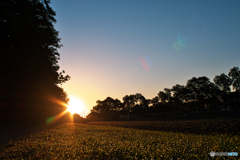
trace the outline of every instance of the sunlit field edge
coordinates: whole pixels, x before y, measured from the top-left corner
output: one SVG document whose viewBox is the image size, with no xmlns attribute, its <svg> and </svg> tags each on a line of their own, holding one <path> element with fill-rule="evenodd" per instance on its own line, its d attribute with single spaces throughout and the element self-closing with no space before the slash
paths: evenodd
<svg viewBox="0 0 240 160">
<path fill-rule="evenodd" d="M 45 131 L 33 134 L 27 139 L 16 142 L 13 144 L 10 143 L 1 149 L 0 156 L 1 159 L 75 159 L 112 159 L 116 160 L 125 159 L 191 159 L 206 159 L 211 158 L 209 154 L 211 151 L 220 152 L 239 152 L 239 148 L 240 140 L 238 136 L 215 135 L 200 135 L 166 132 L 142 130 L 109 126 L 105 126 L 70 123 L 66 123 Z M 227 159 L 234 159 L 234 157 L 224 157 Z M 215 157 L 212 159 L 219 159 L 223 157 Z"/>
</svg>

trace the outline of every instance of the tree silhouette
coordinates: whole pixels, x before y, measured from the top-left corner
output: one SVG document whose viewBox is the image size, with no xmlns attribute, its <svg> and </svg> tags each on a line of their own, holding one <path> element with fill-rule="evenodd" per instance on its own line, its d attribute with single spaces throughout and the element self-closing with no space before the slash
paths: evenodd
<svg viewBox="0 0 240 160">
<path fill-rule="evenodd" d="M 151 100 L 146 99 L 142 94 L 138 93 L 136 93 L 135 96 L 135 106 L 133 108 L 133 113 L 136 114 L 138 115 L 136 116 L 146 115 L 146 113 L 148 109 L 150 101 Z"/>
<path fill-rule="evenodd" d="M 230 103 L 229 94 L 231 90 L 230 86 L 232 85 L 232 79 L 225 74 L 223 72 L 219 77 L 217 74 L 213 80 L 216 85 L 221 89 L 220 95 L 220 99 L 222 102 L 222 103 L 221 107 L 226 109 L 225 110 L 229 107 L 230 107 L 229 105 Z"/>
<path fill-rule="evenodd" d="M 191 78 L 193 79 L 188 80 L 186 85 L 187 89 L 189 89 L 191 93 L 189 96 L 189 99 L 192 101 L 196 101 L 198 98 L 200 94 L 199 91 L 198 83 L 198 79 L 195 77 Z"/>
<path fill-rule="evenodd" d="M 123 99 L 124 109 L 130 113 L 132 113 L 132 109 L 134 106 L 136 102 L 136 95 L 131 95 L 129 96 L 127 95 L 123 97 Z"/>
<path fill-rule="evenodd" d="M 223 73 L 219 76 L 218 75 L 212 80 L 214 81 L 216 85 L 218 85 L 221 90 L 226 93 L 231 91 L 230 87 L 232 83 L 232 80 L 229 78 L 231 77 L 229 77 Z"/>
<path fill-rule="evenodd" d="M 168 88 L 164 88 L 164 93 L 165 91 L 166 97 L 168 99 L 165 99 L 169 102 L 171 102 L 172 94 L 171 96 L 172 92 L 171 94 L 171 89 Z"/>
<path fill-rule="evenodd" d="M 189 97 L 188 99 L 190 91 L 183 85 L 175 84 L 177 85 L 173 86 L 171 90 L 173 94 L 173 98 L 178 99 L 182 102 L 187 101 L 188 101 Z"/>
<path fill-rule="evenodd" d="M 239 110 L 240 98 L 239 84 L 240 74 L 238 67 L 233 67 L 230 71 L 227 77 L 224 73 L 219 76 L 215 76 L 214 81 L 215 83 L 211 82 L 209 78 L 205 76 L 199 77 L 193 77 L 187 81 L 186 86 L 177 84 L 170 89 L 168 88 L 164 88 L 164 91 L 160 91 L 157 96 L 150 100 L 145 98 L 141 93 L 137 93 L 134 95 L 127 95 L 123 97 L 123 104 L 118 100 L 113 100 L 112 98 L 108 97 L 105 101 L 108 106 L 109 114 L 112 111 L 119 113 L 117 116 L 129 114 L 133 118 L 139 118 L 139 115 L 146 117 L 152 117 L 170 115 L 172 116 L 179 115 L 204 114 L 208 112 L 209 113 L 224 112 L 228 111 L 230 112 Z M 99 105 L 99 101 L 97 101 L 98 105 L 94 107 L 90 115 L 92 117 L 93 117 L 100 113 L 101 107 Z M 231 84 L 235 92 L 231 92 Z"/>
<path fill-rule="evenodd" d="M 238 67 L 233 67 L 230 71 L 228 75 L 231 79 L 231 80 L 233 83 L 232 82 L 233 89 L 236 89 L 234 90 L 239 92 L 240 90 L 240 71 Z"/>
<path fill-rule="evenodd" d="M 1 37 L 1 42 L 5 42 L 1 46 L 1 50 L 4 54 L 1 63 L 4 75 L 3 79 L 1 80 L 8 84 L 11 83 L 11 85 L 4 85 L 8 87 L 12 85 L 14 89 L 24 85 L 25 90 L 30 84 L 43 83 L 60 84 L 70 79 L 70 76 L 63 76 L 64 71 L 59 73 L 57 72 L 59 68 L 58 61 L 60 57 L 57 49 L 61 47 L 60 43 L 60 38 L 58 38 L 58 32 L 55 30 L 53 25 L 56 21 L 54 17 L 56 14 L 49 5 L 50 1 L 48 0 L 43 1 L 35 0 L 37 1 L 21 0 L 14 0 L 12 1 L 3 1 L 1 5 Z"/>
<path fill-rule="evenodd" d="M 158 94 L 158 96 L 160 100 L 162 103 L 166 103 L 166 102 L 168 98 L 166 94 L 167 93 L 165 93 L 162 91 L 161 90 Z"/>
<path fill-rule="evenodd" d="M 99 119 L 106 120 L 108 120 L 117 119 L 119 115 L 118 113 L 123 110 L 123 105 L 120 100 L 111 98 L 112 97 L 107 97 L 106 99 L 102 101 L 98 100 L 96 101 L 97 105 L 93 107 L 92 111 L 91 112 L 95 113 L 95 114 L 95 118 L 97 114 L 96 113 L 98 113 Z"/>
<path fill-rule="evenodd" d="M 64 76 L 65 71 L 58 73 L 59 67 L 58 62 L 60 56 L 57 50 L 62 46 L 58 37 L 58 31 L 55 30 L 54 25 L 57 21 L 54 17 L 56 14 L 49 5 L 51 0 L 1 0 L 0 7 L 0 38 L 1 46 L 0 44 L 1 55 L 0 64 L 2 75 L 0 80 L 1 88 L 0 92 L 2 100 L 9 104 L 14 102 L 18 104 L 21 102 L 30 103 L 28 102 L 40 103 L 52 101 L 55 99 L 66 103 L 68 99 L 67 95 L 58 85 L 70 80 L 70 76 Z M 10 106 L 15 108 L 15 104 Z"/>
<path fill-rule="evenodd" d="M 152 107 L 153 107 L 159 104 L 159 97 L 157 96 L 153 98 L 153 100 L 152 98 L 150 102 L 151 106 Z"/>
</svg>

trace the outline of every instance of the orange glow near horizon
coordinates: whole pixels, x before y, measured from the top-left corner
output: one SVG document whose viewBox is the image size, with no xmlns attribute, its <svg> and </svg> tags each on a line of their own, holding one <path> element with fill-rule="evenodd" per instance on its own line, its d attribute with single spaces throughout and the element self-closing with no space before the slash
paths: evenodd
<svg viewBox="0 0 240 160">
<path fill-rule="evenodd" d="M 68 107 L 67 110 L 69 112 L 72 114 L 75 114 L 76 113 L 82 116 L 82 117 L 85 116 L 80 114 L 84 114 L 83 113 L 86 108 L 86 106 L 84 102 L 82 102 L 84 101 L 78 98 L 79 97 L 74 96 L 70 95 L 72 96 L 69 96 L 70 102 L 69 100 L 69 105 L 66 107 Z"/>
<path fill-rule="evenodd" d="M 45 95 L 44 98 L 50 101 L 65 107 L 67 108 L 62 112 L 54 116 L 52 116 L 46 119 L 46 123 L 48 124 L 52 124 L 56 122 L 58 120 L 63 116 L 69 112 L 68 108 L 69 106 L 69 102 L 68 104 L 61 101 L 54 97 L 50 95 Z M 73 116 L 71 114 L 69 118 L 71 124 L 72 123 L 74 122 Z M 70 99 L 71 101 L 71 96 Z"/>
</svg>

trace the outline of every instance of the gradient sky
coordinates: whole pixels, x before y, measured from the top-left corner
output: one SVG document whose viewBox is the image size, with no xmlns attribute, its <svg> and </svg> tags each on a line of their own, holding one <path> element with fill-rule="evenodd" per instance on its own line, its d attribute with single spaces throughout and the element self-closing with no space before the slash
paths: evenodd
<svg viewBox="0 0 240 160">
<path fill-rule="evenodd" d="M 126 95 L 140 93 L 147 98 L 154 98 L 161 91 L 165 88 L 170 88 L 176 84 L 185 85 L 188 79 L 194 77 L 207 76 L 212 81 L 215 76 L 223 73 L 227 74 L 232 67 L 236 66 L 240 67 L 240 0 L 223 0 L 191 0 L 187 1 L 167 0 L 58 0 L 51 0 L 51 6 L 57 14 L 55 28 L 60 32 L 59 37 L 62 38 L 61 43 L 63 47 L 59 49 L 60 57 L 59 65 L 61 70 L 65 70 L 67 74 L 71 76 L 71 80 L 62 85 L 64 89 L 69 95 L 73 95 L 82 99 L 87 106 L 86 110 L 90 110 L 95 105 L 97 100 L 103 100 L 108 96 L 121 100 Z"/>
</svg>

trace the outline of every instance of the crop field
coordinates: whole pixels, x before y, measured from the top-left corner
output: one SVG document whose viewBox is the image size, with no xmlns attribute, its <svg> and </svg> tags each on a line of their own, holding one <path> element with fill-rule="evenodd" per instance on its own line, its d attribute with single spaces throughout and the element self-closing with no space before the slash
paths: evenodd
<svg viewBox="0 0 240 160">
<path fill-rule="evenodd" d="M 188 134 L 162 131 L 144 130 L 111 126 L 107 125 L 95 125 L 72 123 L 64 123 L 66 124 L 59 125 L 45 131 L 36 133 L 25 139 L 14 143 L 10 143 L 2 148 L 0 148 L 0 159 L 81 159 L 110 159 L 114 160 L 131 159 L 200 159 L 223 159 L 223 157 L 215 157 L 213 158 L 208 154 L 212 151 L 219 152 L 239 152 L 240 136 L 223 134 L 219 135 L 204 135 Z M 239 157 L 224 157 L 227 159 L 235 159 Z"/>
<path fill-rule="evenodd" d="M 170 120 L 156 121 L 97 121 L 88 123 L 88 124 L 97 125 L 117 126 L 118 127 L 133 128 L 147 130 L 167 131 L 168 132 L 188 133 L 202 135 L 200 134 L 207 135 L 223 134 L 232 135 L 236 135 L 240 136 L 240 119 L 238 118 L 220 118 L 218 119 L 213 119 L 191 120 L 176 120 L 168 121 Z"/>
</svg>

